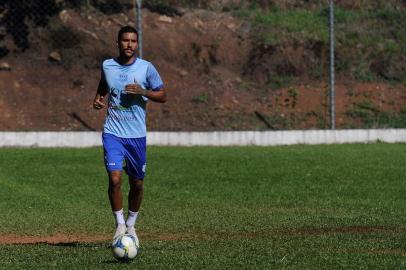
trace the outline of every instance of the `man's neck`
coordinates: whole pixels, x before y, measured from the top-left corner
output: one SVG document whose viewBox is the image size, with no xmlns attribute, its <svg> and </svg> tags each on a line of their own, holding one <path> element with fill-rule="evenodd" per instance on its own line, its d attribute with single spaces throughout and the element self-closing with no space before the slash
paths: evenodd
<svg viewBox="0 0 406 270">
<path fill-rule="evenodd" d="M 125 55 L 121 55 L 117 57 L 118 61 L 121 65 L 129 65 L 135 62 L 136 58 L 136 56 L 129 57 L 123 56 Z"/>
</svg>

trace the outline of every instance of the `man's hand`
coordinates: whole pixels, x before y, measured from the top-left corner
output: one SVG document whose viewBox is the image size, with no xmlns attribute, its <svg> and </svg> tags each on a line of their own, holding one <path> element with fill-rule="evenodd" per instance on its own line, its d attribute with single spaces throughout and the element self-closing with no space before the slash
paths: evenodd
<svg viewBox="0 0 406 270">
<path fill-rule="evenodd" d="M 99 95 L 100 94 L 97 94 L 93 102 L 93 108 L 98 110 L 104 108 L 106 106 L 103 101 L 104 97 Z"/>
<path fill-rule="evenodd" d="M 134 84 L 129 84 L 125 86 L 125 92 L 126 94 L 137 95 L 146 95 L 147 91 L 142 88 L 137 84 L 136 83 Z"/>
</svg>

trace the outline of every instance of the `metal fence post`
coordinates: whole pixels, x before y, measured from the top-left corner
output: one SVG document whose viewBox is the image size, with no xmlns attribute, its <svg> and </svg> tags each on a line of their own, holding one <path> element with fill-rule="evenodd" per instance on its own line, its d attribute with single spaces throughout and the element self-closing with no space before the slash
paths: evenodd
<svg viewBox="0 0 406 270">
<path fill-rule="evenodd" d="M 138 50 L 139 58 L 143 59 L 143 42 L 142 23 L 142 0 L 136 0 L 137 4 L 137 17 L 138 43 L 139 47 Z"/>
<path fill-rule="evenodd" d="M 335 79 L 334 60 L 335 62 L 334 49 L 335 46 L 334 41 L 334 7 L 333 0 L 329 0 L 329 26 L 330 48 L 330 60 L 329 93 L 329 103 L 330 121 L 331 129 L 335 130 L 336 126 L 335 119 L 336 119 L 335 104 Z"/>
</svg>

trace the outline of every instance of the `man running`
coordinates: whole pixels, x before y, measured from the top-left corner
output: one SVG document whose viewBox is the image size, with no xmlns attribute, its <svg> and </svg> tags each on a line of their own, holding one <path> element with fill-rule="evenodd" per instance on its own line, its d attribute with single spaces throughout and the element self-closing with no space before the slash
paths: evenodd
<svg viewBox="0 0 406 270">
<path fill-rule="evenodd" d="M 158 72 L 150 62 L 137 58 L 136 53 L 138 46 L 138 34 L 136 29 L 130 26 L 120 28 L 117 44 L 119 53 L 118 57 L 105 60 L 102 65 L 101 77 L 93 104 L 94 109 L 101 109 L 106 107 L 104 100 L 108 93 L 107 112 L 102 137 L 105 164 L 109 179 L 108 195 L 111 207 L 115 218 L 116 228 L 113 238 L 126 233 L 133 235 L 139 247 L 139 242 L 136 234 L 135 225 L 143 197 L 143 183 L 146 167 L 146 104 L 148 100 L 161 103 L 166 102 L 166 93 L 163 87 L 163 83 Z M 128 217 L 125 221 L 123 209 L 123 198 L 121 188 L 123 163 L 124 159 L 126 165 L 125 169 L 129 177 L 130 190 L 128 196 Z"/>
</svg>

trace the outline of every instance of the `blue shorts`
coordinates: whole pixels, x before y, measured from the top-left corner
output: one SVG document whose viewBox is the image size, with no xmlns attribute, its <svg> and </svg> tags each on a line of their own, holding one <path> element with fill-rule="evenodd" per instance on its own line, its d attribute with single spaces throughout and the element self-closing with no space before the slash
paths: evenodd
<svg viewBox="0 0 406 270">
<path fill-rule="evenodd" d="M 104 153 L 104 158 L 106 169 L 109 172 L 117 170 L 121 171 L 123 166 L 123 162 L 125 159 L 128 174 L 131 178 L 138 179 L 144 179 L 146 167 L 146 137 L 138 138 L 121 138 L 111 134 L 103 133 L 102 138 Z"/>
</svg>

